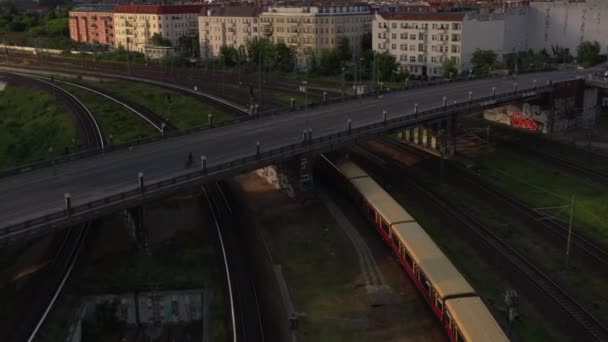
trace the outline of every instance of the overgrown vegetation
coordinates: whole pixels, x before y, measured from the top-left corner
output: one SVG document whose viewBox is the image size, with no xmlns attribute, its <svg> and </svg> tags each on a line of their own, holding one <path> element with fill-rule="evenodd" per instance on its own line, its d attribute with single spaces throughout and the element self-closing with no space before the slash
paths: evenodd
<svg viewBox="0 0 608 342">
<path fill-rule="evenodd" d="M 584 67 L 590 67 L 599 63 L 600 61 L 600 44 L 596 41 L 592 42 L 588 41 L 583 41 L 578 45 L 577 50 L 577 60 L 580 65 Z"/>
<path fill-rule="evenodd" d="M 73 152 L 80 148 L 74 124 L 66 109 L 59 106 L 52 95 L 33 88 L 10 85 L 0 92 L 0 143 L 0 169 L 8 168 Z"/>
<path fill-rule="evenodd" d="M 45 15 L 34 13 L 19 12 L 11 3 L 0 5 L 0 43 L 9 44 L 33 46 L 34 47 L 64 49 L 73 48 L 76 44 L 72 42 L 69 35 L 68 14 L 66 11 L 51 10 Z"/>
</svg>

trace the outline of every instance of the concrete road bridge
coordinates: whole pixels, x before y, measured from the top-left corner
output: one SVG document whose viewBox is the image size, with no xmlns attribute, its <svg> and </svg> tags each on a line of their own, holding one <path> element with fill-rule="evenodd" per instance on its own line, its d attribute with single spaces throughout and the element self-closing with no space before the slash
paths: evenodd
<svg viewBox="0 0 608 342">
<path fill-rule="evenodd" d="M 576 70 L 521 75 L 516 79 L 481 79 L 389 93 L 381 97 L 368 97 L 300 110 L 214 128 L 137 146 L 131 150 L 123 149 L 29 170 L 20 170 L 0 178 L 0 241 L 5 243 L 50 232 L 55 229 L 89 220 L 148 201 L 165 197 L 203 183 L 283 161 L 302 154 L 331 149 L 389 131 L 431 122 L 444 122 L 449 128 L 457 114 L 541 96 L 553 90 L 556 83 L 576 79 Z M 186 168 L 187 154 L 191 152 L 195 157 L 195 164 Z"/>
</svg>

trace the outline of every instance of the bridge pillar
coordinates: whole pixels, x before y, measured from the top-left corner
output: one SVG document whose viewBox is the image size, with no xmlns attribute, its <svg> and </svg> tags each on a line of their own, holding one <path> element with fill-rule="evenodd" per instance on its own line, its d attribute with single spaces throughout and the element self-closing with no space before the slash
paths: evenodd
<svg viewBox="0 0 608 342">
<path fill-rule="evenodd" d="M 455 150 L 455 141 L 456 133 L 455 135 L 456 123 L 456 119 L 457 119 L 456 115 L 449 115 L 446 120 L 447 120 L 446 135 L 446 145 L 445 156 L 450 157 L 454 156 Z"/>
<path fill-rule="evenodd" d="M 428 124 L 423 124 L 421 128 L 421 141 L 422 147 L 428 147 L 428 128 Z"/>
<path fill-rule="evenodd" d="M 122 219 L 128 234 L 131 238 L 137 249 L 143 252 L 148 255 L 151 253 L 150 249 L 148 235 L 148 231 L 144 223 L 144 210 L 143 206 L 137 206 L 139 207 L 125 209 L 122 213 Z"/>
<path fill-rule="evenodd" d="M 313 167 L 314 159 L 314 155 L 310 153 L 305 153 L 294 157 L 290 160 L 278 164 L 265 167 L 255 171 L 258 175 L 272 185 L 276 189 L 285 191 L 288 196 L 298 202 L 304 202 L 314 196 Z"/>
<path fill-rule="evenodd" d="M 413 129 L 413 143 L 418 145 L 419 143 L 420 145 L 420 128 L 419 126 L 415 126 Z"/>
<path fill-rule="evenodd" d="M 430 148 L 434 150 L 437 150 L 437 137 L 439 129 L 439 123 L 435 122 L 431 124 L 431 130 L 432 130 L 430 142 Z"/>
</svg>

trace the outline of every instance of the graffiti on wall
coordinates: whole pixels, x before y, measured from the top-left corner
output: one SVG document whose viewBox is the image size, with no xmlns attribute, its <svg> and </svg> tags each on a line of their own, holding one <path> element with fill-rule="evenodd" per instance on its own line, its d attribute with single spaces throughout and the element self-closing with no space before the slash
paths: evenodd
<svg viewBox="0 0 608 342">
<path fill-rule="evenodd" d="M 276 189 L 285 191 L 289 197 L 298 201 L 304 201 L 312 197 L 313 183 L 312 170 L 310 158 L 306 156 L 300 156 L 292 161 L 277 165 L 272 165 L 256 170 L 257 175 L 265 180 Z"/>
<path fill-rule="evenodd" d="M 549 119 L 549 110 L 542 109 L 541 105 L 529 103 L 525 103 L 522 105 L 508 105 L 495 108 L 484 111 L 483 115 L 485 119 L 491 121 L 524 129 L 545 133 L 549 131 L 548 123 Z"/>
</svg>

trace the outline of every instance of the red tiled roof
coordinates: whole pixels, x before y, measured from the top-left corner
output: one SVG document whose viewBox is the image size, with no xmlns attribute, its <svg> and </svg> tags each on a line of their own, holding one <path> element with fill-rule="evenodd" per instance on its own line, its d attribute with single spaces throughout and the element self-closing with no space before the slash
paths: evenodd
<svg viewBox="0 0 608 342">
<path fill-rule="evenodd" d="M 421 21 L 463 21 L 465 14 L 461 13 L 379 13 L 385 20 L 398 20 Z"/>
<path fill-rule="evenodd" d="M 125 13 L 148 14 L 172 14 L 195 13 L 201 13 L 205 7 L 204 5 L 117 5 L 115 13 Z"/>
</svg>

